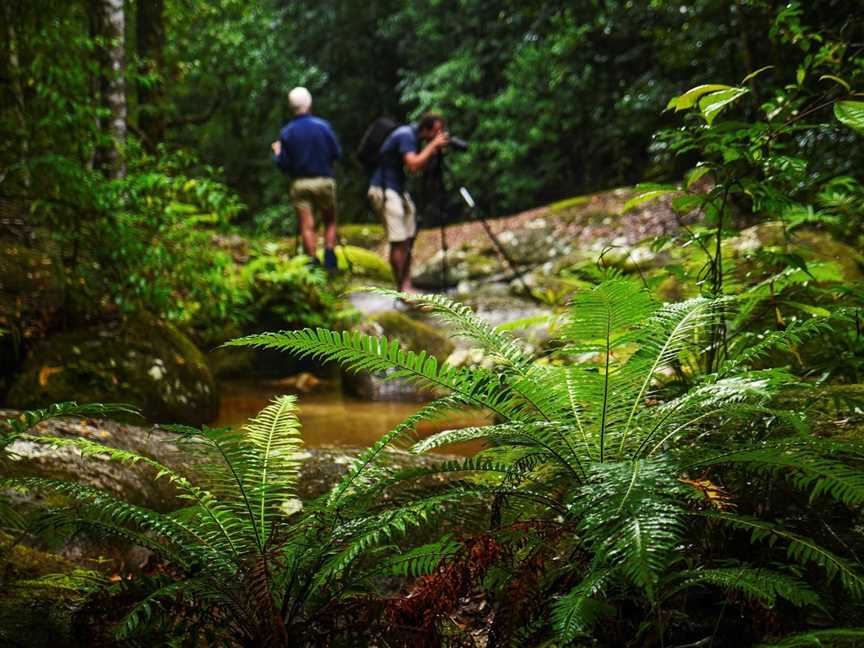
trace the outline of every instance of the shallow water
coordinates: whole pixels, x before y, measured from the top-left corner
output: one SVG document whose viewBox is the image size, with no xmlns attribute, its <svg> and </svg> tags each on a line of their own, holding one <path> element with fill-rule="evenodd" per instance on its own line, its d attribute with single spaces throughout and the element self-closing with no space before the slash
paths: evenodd
<svg viewBox="0 0 864 648">
<path fill-rule="evenodd" d="M 382 436 L 422 407 L 421 403 L 367 401 L 344 395 L 336 384 L 322 384 L 307 393 L 299 393 L 295 387 L 274 381 L 259 382 L 237 382 L 223 383 L 221 387 L 221 402 L 219 416 L 211 427 L 229 426 L 238 428 L 267 405 L 273 397 L 291 392 L 298 396 L 299 414 L 305 444 L 309 447 L 365 447 L 374 443 Z M 452 413 L 443 419 L 421 423 L 418 427 L 416 438 L 423 438 L 441 430 L 488 424 L 491 420 L 478 411 Z M 479 442 L 449 447 L 441 451 L 459 454 L 472 454 L 482 447 Z"/>
</svg>

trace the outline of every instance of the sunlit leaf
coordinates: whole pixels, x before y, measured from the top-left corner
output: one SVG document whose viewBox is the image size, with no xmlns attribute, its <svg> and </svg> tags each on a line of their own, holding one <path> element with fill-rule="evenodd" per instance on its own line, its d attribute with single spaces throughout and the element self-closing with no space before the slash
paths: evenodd
<svg viewBox="0 0 864 648">
<path fill-rule="evenodd" d="M 693 107 L 699 99 L 701 97 L 706 94 L 731 88 L 731 86 L 720 84 L 704 84 L 693 88 L 681 95 L 672 98 L 667 105 L 667 110 L 674 108 L 676 112 Z"/>
<path fill-rule="evenodd" d="M 730 89 L 712 93 L 705 96 L 699 101 L 699 107 L 707 123 L 711 125 L 718 114 L 728 105 L 751 91 L 745 88 L 730 88 Z"/>
<path fill-rule="evenodd" d="M 842 123 L 852 128 L 860 133 L 864 133 L 864 102 L 847 100 L 838 102 L 834 106 L 834 113 L 837 119 Z"/>
</svg>

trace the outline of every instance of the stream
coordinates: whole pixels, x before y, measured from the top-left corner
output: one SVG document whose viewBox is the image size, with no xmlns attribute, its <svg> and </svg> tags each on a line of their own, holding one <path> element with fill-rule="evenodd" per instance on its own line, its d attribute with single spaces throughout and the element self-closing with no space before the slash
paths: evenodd
<svg viewBox="0 0 864 648">
<path fill-rule="evenodd" d="M 265 407 L 274 397 L 288 393 L 297 394 L 304 444 L 309 448 L 368 447 L 406 418 L 419 410 L 424 404 L 415 402 L 369 401 L 343 394 L 338 384 L 325 381 L 317 384 L 316 388 L 305 393 L 285 381 L 232 381 L 221 384 L 221 404 L 218 419 L 212 423 L 211 427 L 239 427 Z M 423 438 L 445 429 L 489 424 L 491 419 L 480 412 L 456 412 L 443 419 L 424 422 L 418 425 L 417 438 Z M 472 454 L 481 448 L 480 442 L 448 447 L 446 452 L 457 454 Z"/>
</svg>

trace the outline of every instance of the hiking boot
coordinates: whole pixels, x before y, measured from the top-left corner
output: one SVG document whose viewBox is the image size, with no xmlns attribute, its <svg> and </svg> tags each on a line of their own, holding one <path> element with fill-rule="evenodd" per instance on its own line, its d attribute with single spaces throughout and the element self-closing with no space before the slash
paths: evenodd
<svg viewBox="0 0 864 648">
<path fill-rule="evenodd" d="M 335 274 L 338 270 L 338 262 L 337 257 L 333 249 L 325 249 L 323 257 L 323 265 L 326 270 L 331 274 Z"/>
</svg>

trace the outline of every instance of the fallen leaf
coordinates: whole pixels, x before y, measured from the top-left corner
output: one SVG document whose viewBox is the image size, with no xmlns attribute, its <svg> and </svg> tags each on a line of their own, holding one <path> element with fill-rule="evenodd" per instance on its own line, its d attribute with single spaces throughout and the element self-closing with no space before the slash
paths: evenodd
<svg viewBox="0 0 864 648">
<path fill-rule="evenodd" d="M 39 373 L 38 382 L 41 387 L 45 387 L 50 379 L 52 375 L 59 373 L 63 371 L 63 367 L 52 367 L 47 365 L 42 367 Z"/>
</svg>

